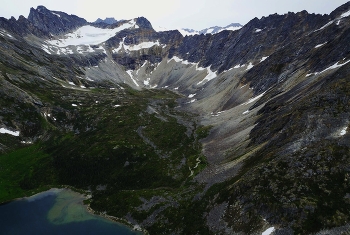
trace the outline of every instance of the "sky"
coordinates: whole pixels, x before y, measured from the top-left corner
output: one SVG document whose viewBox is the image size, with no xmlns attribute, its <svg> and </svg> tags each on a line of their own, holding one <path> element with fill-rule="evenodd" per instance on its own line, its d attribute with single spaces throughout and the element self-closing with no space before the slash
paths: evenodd
<svg viewBox="0 0 350 235">
<path fill-rule="evenodd" d="M 341 5 L 347 2 L 347 0 L 134 0 L 130 1 L 122 0 L 24 0 L 0 0 L 0 16 L 7 18 L 14 16 L 17 20 L 20 15 L 24 15 L 27 19 L 31 7 L 35 8 L 39 5 L 43 5 L 50 10 L 61 11 L 84 18 L 88 21 L 92 22 L 99 18 L 113 17 L 118 20 L 125 19 L 130 19 L 142 16 L 146 17 L 154 27 L 163 27 L 167 29 L 189 28 L 199 30 L 213 26 L 226 26 L 232 23 L 238 23 L 245 24 L 255 17 L 260 18 L 274 13 L 283 14 L 290 12 L 298 12 L 306 9 L 309 13 L 328 14 Z"/>
</svg>

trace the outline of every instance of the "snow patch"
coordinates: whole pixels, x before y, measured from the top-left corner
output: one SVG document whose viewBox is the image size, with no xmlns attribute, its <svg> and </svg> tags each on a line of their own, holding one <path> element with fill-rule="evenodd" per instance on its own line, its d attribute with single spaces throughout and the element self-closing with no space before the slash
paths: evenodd
<svg viewBox="0 0 350 235">
<path fill-rule="evenodd" d="M 226 111 L 219 111 L 221 112 L 213 113 L 212 111 L 211 115 L 212 117 L 216 117 L 225 112 Z"/>
<path fill-rule="evenodd" d="M 192 101 L 186 102 L 189 103 L 193 103 L 197 100 L 195 99 L 190 100 Z"/>
<path fill-rule="evenodd" d="M 187 98 L 192 98 L 197 94 L 191 94 L 187 96 L 189 97 Z"/>
<path fill-rule="evenodd" d="M 274 227 L 271 227 L 269 228 L 262 233 L 262 235 L 269 235 L 275 230 Z"/>
<path fill-rule="evenodd" d="M 141 42 L 140 44 L 134 45 L 126 45 L 125 42 L 125 38 L 127 37 L 124 37 L 122 41 L 121 43 L 120 41 L 118 48 L 114 49 L 113 50 L 114 53 L 118 53 L 122 48 L 127 51 L 135 51 L 143 49 L 147 49 L 152 47 L 156 45 L 157 46 L 161 46 L 162 44 L 159 43 L 159 40 L 158 40 L 155 42 Z M 164 46 L 162 47 L 166 46 L 167 45 L 162 45 Z"/>
<path fill-rule="evenodd" d="M 42 47 L 42 48 L 47 54 L 51 54 L 51 52 L 46 48 Z"/>
<path fill-rule="evenodd" d="M 246 110 L 246 111 L 242 113 L 244 115 L 249 113 L 249 110 Z"/>
<path fill-rule="evenodd" d="M 148 61 L 146 59 L 145 61 L 141 67 L 141 68 L 145 66 L 146 65 Z"/>
<path fill-rule="evenodd" d="M 32 144 L 32 141 L 21 141 L 22 144 Z"/>
<path fill-rule="evenodd" d="M 93 83 L 94 80 L 88 77 L 84 78 L 89 81 L 92 81 Z"/>
<path fill-rule="evenodd" d="M 6 36 L 10 38 L 14 39 L 14 37 L 5 31 L 1 30 L 0 31 L 0 35 L 6 37 Z"/>
<path fill-rule="evenodd" d="M 217 76 L 216 72 L 212 72 L 210 68 L 212 66 L 210 66 L 205 69 L 207 69 L 207 73 L 208 73 L 206 77 L 201 81 L 198 83 L 196 84 L 198 85 L 203 83 L 204 81 L 204 84 L 209 81 L 217 77 Z"/>
<path fill-rule="evenodd" d="M 315 32 L 322 30 L 327 27 L 331 25 L 332 23 L 333 25 L 334 20 L 333 20 L 329 22 L 320 28 L 314 31 Z"/>
<path fill-rule="evenodd" d="M 249 70 L 255 66 L 250 62 L 246 69 L 246 71 Z"/>
<path fill-rule="evenodd" d="M 221 73 L 225 73 L 232 70 L 233 68 L 228 69 L 230 70 L 225 70 Z"/>
<path fill-rule="evenodd" d="M 0 133 L 3 134 L 9 134 L 15 136 L 19 136 L 20 132 L 18 131 L 12 131 L 4 128 L 0 128 Z"/>
<path fill-rule="evenodd" d="M 173 60 L 174 60 L 174 61 L 179 63 L 180 62 L 185 65 L 196 65 L 196 70 L 200 71 L 205 70 L 205 68 L 199 67 L 198 68 L 198 63 L 193 63 L 186 60 L 184 60 L 176 56 L 174 56 L 169 60 L 166 62 L 168 63 Z"/>
<path fill-rule="evenodd" d="M 198 83 L 197 84 L 197 85 L 208 82 L 216 77 L 217 77 L 217 73 L 212 71 L 211 70 L 210 68 L 211 66 L 205 68 L 201 67 L 198 66 L 198 63 L 193 63 L 186 60 L 184 60 L 176 56 L 174 56 L 169 60 L 166 62 L 168 63 L 173 60 L 176 62 L 181 63 L 185 65 L 196 65 L 196 70 L 199 71 L 207 70 L 207 75 L 203 80 Z"/>
<path fill-rule="evenodd" d="M 342 129 L 340 133 L 341 136 L 345 135 L 347 132 L 347 127 L 346 127 Z"/>
<path fill-rule="evenodd" d="M 149 86 L 150 84 L 150 78 L 145 78 L 147 79 L 143 81 L 145 82 L 143 82 L 145 86 Z"/>
<path fill-rule="evenodd" d="M 347 61 L 341 64 L 338 63 L 340 62 L 338 62 L 331 66 L 320 72 L 318 73 L 322 73 L 325 72 L 329 70 L 335 69 L 341 67 L 346 64 L 350 62 L 350 60 L 348 61 Z"/>
<path fill-rule="evenodd" d="M 269 56 L 265 56 L 267 57 L 262 57 L 262 60 L 261 58 L 260 63 L 266 60 Z"/>
<path fill-rule="evenodd" d="M 197 72 L 198 71 L 202 71 L 208 68 L 198 67 L 198 63 L 195 63 L 196 67 Z M 194 64 L 193 62 L 192 64 Z"/>
<path fill-rule="evenodd" d="M 346 64 L 350 62 L 350 60 L 348 61 L 347 61 L 341 64 L 338 63 L 340 62 L 338 62 L 331 66 L 327 68 L 320 72 L 311 73 L 306 75 L 306 77 L 312 76 L 313 75 L 317 75 L 325 72 L 329 70 L 335 69 L 341 67 Z"/>
<path fill-rule="evenodd" d="M 108 55 L 107 54 L 107 53 L 104 47 L 100 46 L 96 49 L 98 50 L 102 50 L 104 54 Z M 95 67 L 96 67 L 96 66 L 95 65 Z M 97 65 L 97 67 L 98 67 L 98 66 Z"/>
<path fill-rule="evenodd" d="M 159 46 L 160 46 L 160 44 L 158 40 L 155 42 L 143 42 L 139 44 L 135 45 L 131 45 L 131 46 L 124 45 L 124 48 L 127 50 L 132 51 L 136 51 L 138 50 L 150 48 L 156 45 Z"/>
<path fill-rule="evenodd" d="M 350 10 L 346 12 L 341 15 L 340 18 L 344 18 L 350 16 Z"/>
<path fill-rule="evenodd" d="M 325 43 L 316 45 L 314 48 L 318 48 L 323 46 L 324 45 L 328 43 L 326 41 Z"/>
<path fill-rule="evenodd" d="M 60 17 L 62 16 L 56 13 L 52 12 L 52 14 L 56 15 L 56 16 Z"/>
<path fill-rule="evenodd" d="M 126 73 L 128 73 L 128 74 L 136 86 L 139 87 L 139 86 L 135 79 L 134 79 L 132 74 L 132 70 L 127 70 Z"/>
<path fill-rule="evenodd" d="M 75 104 L 72 104 L 73 107 L 77 107 L 79 105 Z"/>
<path fill-rule="evenodd" d="M 127 37 L 124 37 L 122 42 L 120 42 L 118 48 L 112 50 L 113 53 L 118 53 L 123 47 L 124 39 Z"/>
<path fill-rule="evenodd" d="M 183 62 L 183 59 L 178 58 L 180 57 L 175 56 L 169 61 L 174 60 L 176 62 Z"/>
<path fill-rule="evenodd" d="M 246 102 L 240 105 L 246 105 L 254 102 L 260 99 L 266 92 L 263 92 L 263 93 L 253 98 L 251 98 Z"/>
<path fill-rule="evenodd" d="M 261 32 L 263 30 L 261 29 L 255 29 L 255 33 Z"/>
</svg>

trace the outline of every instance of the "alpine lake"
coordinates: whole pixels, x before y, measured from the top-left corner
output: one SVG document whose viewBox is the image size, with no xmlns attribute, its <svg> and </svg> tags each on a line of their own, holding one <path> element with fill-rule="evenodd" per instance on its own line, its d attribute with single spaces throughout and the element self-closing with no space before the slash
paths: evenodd
<svg viewBox="0 0 350 235">
<path fill-rule="evenodd" d="M 101 216 L 95 215 L 89 212 L 86 205 L 83 204 L 84 196 L 78 193 L 68 189 L 52 189 L 45 192 L 40 193 L 30 197 L 18 199 L 14 201 L 0 205 L 0 222 L 1 234 L 8 235 L 38 235 L 42 234 L 61 235 L 75 235 L 79 234 L 90 235 L 102 234 L 107 235 L 121 235 L 142 234 L 131 229 L 126 226 Z"/>
</svg>

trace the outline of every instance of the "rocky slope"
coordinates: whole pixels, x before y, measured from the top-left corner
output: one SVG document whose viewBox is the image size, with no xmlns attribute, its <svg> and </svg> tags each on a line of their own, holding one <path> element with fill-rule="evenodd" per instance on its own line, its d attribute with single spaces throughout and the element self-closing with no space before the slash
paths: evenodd
<svg viewBox="0 0 350 235">
<path fill-rule="evenodd" d="M 63 12 L 53 11 L 49 10 L 43 6 L 38 6 L 37 9 L 31 8 L 29 13 L 28 19 L 34 26 L 43 31 L 52 34 L 57 35 L 65 33 L 75 29 L 79 27 L 87 24 L 87 21 L 74 15 L 69 15 Z"/>
<path fill-rule="evenodd" d="M 26 146 L 40 146 L 40 153 L 50 156 L 30 166 L 34 169 L 19 180 L 17 190 L 28 190 L 50 184 L 67 184 L 92 191 L 91 207 L 139 225 L 153 234 L 258 234 L 273 226 L 274 234 L 312 234 L 327 228 L 331 232 L 345 231 L 349 223 L 349 187 L 350 161 L 348 127 L 349 123 L 350 25 L 350 3 L 346 3 L 327 15 L 310 14 L 305 11 L 253 19 L 239 30 L 183 37 L 179 31 L 156 32 L 149 21 L 143 17 L 109 24 L 99 23 L 90 24 L 81 18 L 41 7 L 31 10 L 28 19 L 21 17 L 17 20 L 0 18 L 1 119 L 0 149 L 4 155 L 13 153 Z"/>
</svg>

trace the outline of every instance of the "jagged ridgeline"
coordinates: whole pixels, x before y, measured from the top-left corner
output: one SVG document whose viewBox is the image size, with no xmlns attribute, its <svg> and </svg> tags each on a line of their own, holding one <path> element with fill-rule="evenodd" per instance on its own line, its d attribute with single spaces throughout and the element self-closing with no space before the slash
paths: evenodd
<svg viewBox="0 0 350 235">
<path fill-rule="evenodd" d="M 117 217 L 132 226 L 136 225 L 151 234 L 263 234 L 340 234 L 348 232 L 350 227 L 350 136 L 348 132 L 350 113 L 350 3 L 348 2 L 327 15 L 310 14 L 306 11 L 255 18 L 245 25 L 233 24 L 223 28 L 214 27 L 201 31 L 182 30 L 156 31 L 145 17 L 121 20 L 109 18 L 91 23 L 82 18 L 62 12 L 49 10 L 42 6 L 30 9 L 30 16 L 8 19 L 0 18 L 0 199 L 3 202 L 50 188 L 65 185 L 91 192 L 92 198 L 87 201 L 93 210 Z"/>
</svg>

